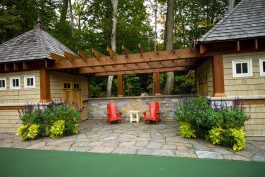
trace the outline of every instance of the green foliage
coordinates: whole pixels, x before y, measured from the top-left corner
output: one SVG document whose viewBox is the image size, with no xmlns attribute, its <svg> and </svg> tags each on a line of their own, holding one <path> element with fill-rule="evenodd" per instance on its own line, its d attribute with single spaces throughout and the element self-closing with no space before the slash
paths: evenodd
<svg viewBox="0 0 265 177">
<path fill-rule="evenodd" d="M 246 141 L 245 134 L 243 128 L 232 128 L 224 129 L 220 127 L 213 127 L 209 132 L 209 138 L 213 144 L 220 144 L 226 146 L 232 147 L 234 151 L 238 151 L 243 149 L 245 146 Z"/>
<path fill-rule="evenodd" d="M 195 71 L 191 70 L 186 73 L 178 73 L 176 74 L 174 79 L 175 83 L 176 86 L 174 87 L 173 94 L 191 94 L 195 93 Z"/>
<path fill-rule="evenodd" d="M 56 121 L 55 121 L 50 129 L 49 133 L 51 138 L 58 138 L 62 136 L 64 132 L 65 126 L 65 121 L 63 120 L 58 120 Z"/>
<path fill-rule="evenodd" d="M 34 138 L 38 135 L 38 133 L 39 125 L 33 124 L 29 126 L 28 131 L 27 138 L 33 139 Z"/>
<path fill-rule="evenodd" d="M 214 114 L 214 111 L 210 105 L 208 100 L 206 99 L 208 98 L 201 97 L 197 97 L 199 98 L 188 99 L 183 101 L 176 112 L 176 120 L 179 122 L 185 122 L 189 123 L 194 127 L 196 127 L 197 134 L 202 137 L 205 137 L 206 135 L 213 125 L 215 125 L 217 121 L 219 116 L 218 114 Z"/>
<path fill-rule="evenodd" d="M 50 105 L 44 106 L 43 110 L 40 109 L 40 107 L 34 109 L 30 106 L 19 115 L 23 125 L 18 129 L 18 135 L 21 140 L 31 139 L 36 137 L 37 135 L 40 137 L 51 136 L 52 138 L 56 138 L 65 135 L 70 135 L 78 133 L 78 123 L 80 120 L 80 113 L 77 109 L 73 107 L 68 105 L 51 103 Z"/>
<path fill-rule="evenodd" d="M 209 138 L 211 142 L 215 145 L 218 144 L 220 144 L 222 139 L 222 136 L 221 136 L 224 131 L 225 130 L 219 127 L 213 127 L 209 132 Z"/>
<path fill-rule="evenodd" d="M 25 141 L 27 139 L 33 139 L 38 135 L 39 125 L 33 124 L 31 125 L 27 125 L 29 126 L 22 125 L 19 127 L 17 133 L 18 131 L 18 136 L 19 136 L 21 141 Z"/>
<path fill-rule="evenodd" d="M 182 137 L 189 138 L 196 138 L 195 132 L 197 131 L 191 127 L 191 124 L 184 122 L 180 122 L 180 130 Z"/>
<path fill-rule="evenodd" d="M 28 129 L 28 127 L 24 125 L 22 125 L 18 128 L 17 132 L 19 137 L 21 141 L 23 141 L 27 139 Z"/>
<path fill-rule="evenodd" d="M 236 105 L 237 106 L 232 106 L 229 108 L 224 108 L 220 110 L 218 110 L 218 112 L 222 118 L 221 120 L 220 118 L 218 124 L 224 128 L 236 128 L 241 127 L 245 124 L 243 123 L 249 119 L 249 117 L 244 111 L 241 107 Z"/>
<path fill-rule="evenodd" d="M 244 148 L 246 142 L 244 130 L 242 128 L 244 122 L 248 120 L 249 116 L 244 112 L 244 109 L 241 105 L 235 104 L 229 107 L 224 104 L 211 106 L 206 98 L 200 97 L 196 98 L 185 100 L 181 103 L 176 113 L 176 119 L 180 124 L 180 129 L 182 136 L 187 138 L 194 137 L 189 134 L 192 133 L 197 137 L 201 137 L 205 139 L 209 139 L 213 144 L 219 144 L 225 146 L 232 147 L 235 151 L 240 150 Z"/>
<path fill-rule="evenodd" d="M 140 94 L 144 92 L 141 86 L 141 79 L 138 75 L 134 75 L 134 74 L 132 75 L 125 75 L 124 77 L 125 87 L 124 91 L 125 89 L 125 94 L 128 96 L 140 96 Z"/>
<path fill-rule="evenodd" d="M 235 143 L 233 145 L 233 149 L 234 151 L 241 150 L 245 147 L 246 140 L 245 136 L 245 132 L 244 132 L 243 128 L 239 128 L 241 129 L 229 129 L 230 133 L 231 131 L 232 136 L 234 139 Z"/>
</svg>

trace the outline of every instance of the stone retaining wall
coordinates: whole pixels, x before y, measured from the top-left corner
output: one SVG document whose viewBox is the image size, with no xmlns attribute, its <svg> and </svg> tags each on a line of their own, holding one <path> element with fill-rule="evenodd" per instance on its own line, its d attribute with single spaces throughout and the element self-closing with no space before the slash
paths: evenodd
<svg viewBox="0 0 265 177">
<path fill-rule="evenodd" d="M 123 116 L 124 118 L 128 118 L 128 111 L 131 110 L 140 110 L 141 112 L 145 111 L 149 109 L 149 103 L 153 101 L 159 102 L 160 104 L 160 113 L 161 119 L 173 119 L 174 117 L 174 112 L 178 106 L 181 100 L 185 99 L 196 96 L 194 95 L 178 95 L 176 96 L 153 96 L 141 97 L 137 97 L 105 98 L 93 98 L 89 99 L 87 104 L 88 108 L 88 118 L 97 119 L 106 119 L 107 117 L 107 104 L 110 102 L 116 102 L 118 110 L 124 111 L 123 112 Z M 140 113 L 140 116 L 143 117 L 143 113 Z"/>
</svg>

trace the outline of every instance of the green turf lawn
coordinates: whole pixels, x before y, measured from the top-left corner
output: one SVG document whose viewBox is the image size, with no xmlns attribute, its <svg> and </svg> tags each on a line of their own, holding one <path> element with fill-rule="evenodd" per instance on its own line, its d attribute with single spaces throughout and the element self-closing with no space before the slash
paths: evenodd
<svg viewBox="0 0 265 177">
<path fill-rule="evenodd" d="M 94 177 L 170 177 L 241 177 L 257 177 L 255 176 L 265 177 L 265 163 L 257 162 L 234 161 L 224 160 L 213 160 L 205 159 L 183 158 L 165 157 L 151 156 L 127 155 L 105 154 L 74 152 L 50 151 L 28 150 L 5 148 L 0 148 L 0 177 L 87 177 L 85 176 Z"/>
</svg>

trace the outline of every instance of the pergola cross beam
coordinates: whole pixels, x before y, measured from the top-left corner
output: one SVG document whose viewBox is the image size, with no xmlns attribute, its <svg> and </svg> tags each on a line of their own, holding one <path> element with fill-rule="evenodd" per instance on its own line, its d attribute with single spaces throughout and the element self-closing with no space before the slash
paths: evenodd
<svg viewBox="0 0 265 177">
<path fill-rule="evenodd" d="M 109 56 L 99 56 L 98 53 L 93 50 L 96 53 L 97 57 L 88 58 L 90 59 L 85 61 L 83 60 L 74 60 L 70 62 L 66 60 L 65 61 L 66 57 L 59 56 L 57 55 L 51 54 L 51 57 L 56 60 L 56 61 L 53 66 L 49 67 L 49 69 L 71 69 L 75 68 L 103 66 L 118 65 L 134 64 L 143 63 L 148 64 L 146 63 L 154 62 L 175 61 L 179 60 L 192 59 L 197 59 L 203 57 L 207 57 L 197 52 L 192 52 L 188 49 L 177 49 L 179 50 L 165 51 L 160 51 L 158 56 L 155 52 L 150 52 L 131 54 L 126 57 L 126 55 L 116 55 L 113 59 Z"/>
</svg>

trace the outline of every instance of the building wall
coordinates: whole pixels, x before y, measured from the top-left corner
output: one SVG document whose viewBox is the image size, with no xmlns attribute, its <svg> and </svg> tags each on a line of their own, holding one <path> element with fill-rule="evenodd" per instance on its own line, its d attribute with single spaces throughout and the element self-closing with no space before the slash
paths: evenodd
<svg viewBox="0 0 265 177">
<path fill-rule="evenodd" d="M 260 104 L 258 105 L 254 105 L 246 106 L 246 112 L 251 115 L 250 121 L 249 119 L 245 124 L 245 130 L 248 136 L 265 136 L 265 104 Z"/>
<path fill-rule="evenodd" d="M 50 79 L 51 95 L 51 99 L 54 101 L 62 101 L 62 85 L 63 81 L 72 81 L 81 82 L 82 98 L 83 100 L 87 100 L 88 96 L 88 86 L 87 77 L 73 74 L 64 73 L 62 72 L 53 71 L 52 70 Z"/>
<path fill-rule="evenodd" d="M 207 80 L 207 91 L 208 89 L 207 95 L 204 96 L 212 96 L 213 92 L 213 85 L 212 68 L 212 63 L 211 59 L 206 59 L 208 60 L 203 61 L 200 66 L 196 69 L 196 87 L 199 94 L 200 82 L 200 78 L 205 76 L 206 74 Z"/>
<path fill-rule="evenodd" d="M 7 86 L 6 90 L 0 90 L 0 104 L 18 104 L 35 103 L 40 101 L 40 84 L 39 71 L 29 71 L 25 72 L 20 72 L 8 73 L 0 74 L 0 78 L 4 77 L 5 79 L 6 77 L 6 86 Z M 35 88 L 24 88 L 24 76 L 28 76 L 26 75 L 34 75 L 35 77 Z M 10 89 L 10 77 L 14 77 L 16 76 L 20 76 L 20 89 Z"/>
<path fill-rule="evenodd" d="M 2 77 L 6 78 L 6 86 L 7 86 L 6 90 L 0 90 L 0 106 L 22 106 L 28 103 L 38 103 L 40 100 L 40 84 L 39 71 L 29 71 L 25 72 L 20 72 L 8 73 L 0 74 L 1 79 Z M 0 132 L 16 132 L 18 127 L 20 124 L 20 122 L 18 110 L 1 110 L 0 108 Z M 31 76 L 34 75 L 35 77 L 35 88 L 24 88 L 24 76 Z M 15 76 L 20 76 L 20 89 L 10 89 L 10 77 L 17 77 Z"/>
<path fill-rule="evenodd" d="M 245 53 L 239 54 L 225 55 L 223 56 L 224 72 L 224 78 L 225 92 L 227 96 L 265 96 L 265 78 L 264 76 L 260 76 L 259 61 L 260 58 L 265 58 L 265 52 L 256 52 L 254 53 Z M 252 64 L 253 76 L 243 77 L 233 77 L 232 66 L 232 61 L 235 60 L 243 60 L 245 59 L 252 59 Z"/>
<path fill-rule="evenodd" d="M 0 110 L 0 133 L 3 132 L 11 132 L 15 133 L 16 132 L 18 127 L 19 127 L 21 123 L 20 124 L 19 114 L 17 110 Z"/>
</svg>

